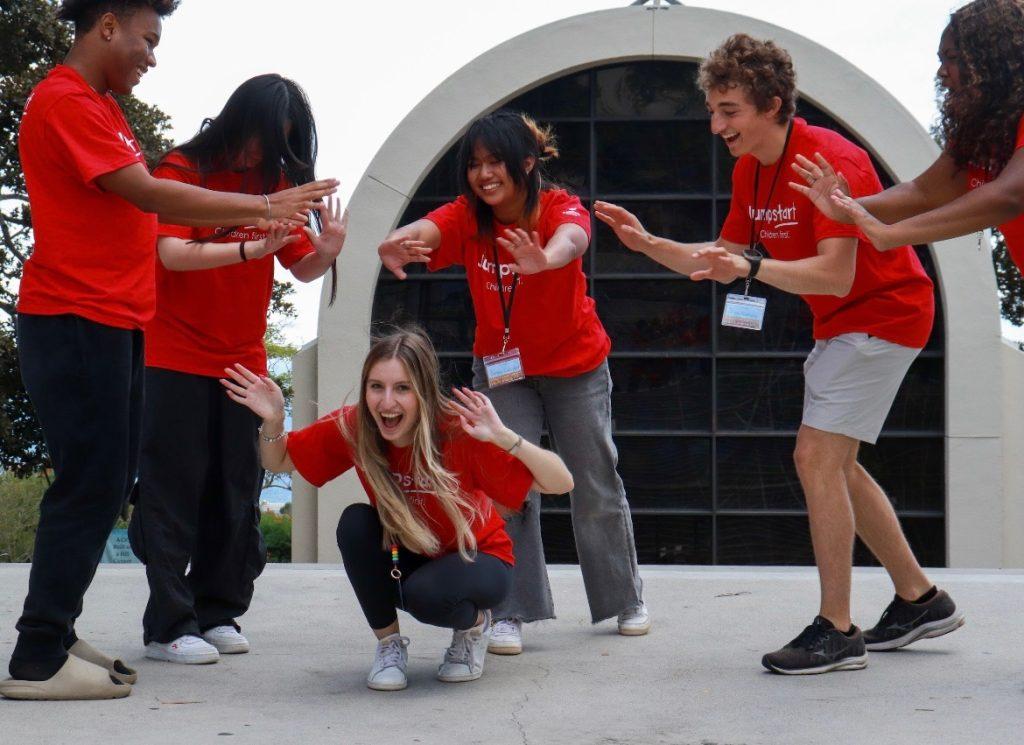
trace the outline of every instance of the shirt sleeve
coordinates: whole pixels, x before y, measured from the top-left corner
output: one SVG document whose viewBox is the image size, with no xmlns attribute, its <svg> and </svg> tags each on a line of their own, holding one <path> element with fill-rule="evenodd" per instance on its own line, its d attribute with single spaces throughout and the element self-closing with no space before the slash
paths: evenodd
<svg viewBox="0 0 1024 745">
<path fill-rule="evenodd" d="M 541 231 L 541 237 L 545 244 L 560 226 L 566 224 L 572 224 L 577 225 L 584 229 L 589 239 L 591 235 L 591 224 L 590 215 L 578 197 L 562 190 L 553 192 L 542 219 Z"/>
<path fill-rule="evenodd" d="M 354 407 L 348 407 L 343 410 L 337 410 L 321 418 L 305 428 L 289 433 L 287 441 L 287 452 L 299 474 L 314 486 L 320 487 L 350 469 L 354 464 L 350 447 L 343 434 L 340 425 L 340 417 L 343 415 L 354 424 Z"/>
<path fill-rule="evenodd" d="M 314 247 L 303 229 L 300 227 L 293 230 L 291 234 L 299 236 L 299 240 L 291 243 L 283 247 L 275 253 L 277 260 L 285 269 L 289 269 L 306 256 L 315 251 Z"/>
<path fill-rule="evenodd" d="M 492 443 L 485 443 L 466 436 L 466 456 L 476 486 L 495 502 L 514 510 L 520 509 L 527 496 L 534 480 L 532 474 L 523 463 Z"/>
<path fill-rule="evenodd" d="M 153 170 L 153 177 L 169 180 L 177 181 L 181 183 L 198 186 L 200 180 L 199 173 L 183 166 L 179 168 L 177 163 L 173 164 L 163 161 Z M 198 230 L 193 227 L 163 223 L 158 224 L 158 236 L 180 238 L 187 241 L 198 237 Z"/>
<path fill-rule="evenodd" d="M 137 145 L 134 150 L 119 131 L 114 129 L 98 107 L 97 103 L 84 95 L 71 94 L 63 97 L 52 106 L 47 114 L 47 127 L 51 140 L 61 148 L 69 164 L 85 184 L 92 184 L 96 178 L 143 161 Z"/>
<path fill-rule="evenodd" d="M 462 197 L 456 200 L 440 207 L 427 214 L 424 219 L 428 220 L 436 225 L 441 234 L 441 243 L 437 250 L 431 255 L 431 259 L 427 266 L 430 271 L 437 271 L 453 265 L 463 265 L 464 242 L 471 225 L 468 202 Z"/>
</svg>

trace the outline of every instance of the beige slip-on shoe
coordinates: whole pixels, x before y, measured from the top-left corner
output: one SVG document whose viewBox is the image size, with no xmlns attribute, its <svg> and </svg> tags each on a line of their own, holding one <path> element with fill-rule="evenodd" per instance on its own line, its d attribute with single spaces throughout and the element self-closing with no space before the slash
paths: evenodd
<svg viewBox="0 0 1024 745">
<path fill-rule="evenodd" d="M 112 658 L 94 647 L 82 639 L 78 639 L 74 645 L 68 649 L 68 653 L 107 670 L 110 675 L 123 683 L 131 685 L 137 681 L 137 671 L 127 666 L 120 658 Z"/>
<path fill-rule="evenodd" d="M 30 681 L 11 679 L 0 681 L 0 695 L 11 699 L 30 700 L 94 700 L 123 698 L 131 694 L 131 686 L 113 678 L 106 669 L 70 654 L 66 662 L 55 675 L 45 681 Z"/>
</svg>

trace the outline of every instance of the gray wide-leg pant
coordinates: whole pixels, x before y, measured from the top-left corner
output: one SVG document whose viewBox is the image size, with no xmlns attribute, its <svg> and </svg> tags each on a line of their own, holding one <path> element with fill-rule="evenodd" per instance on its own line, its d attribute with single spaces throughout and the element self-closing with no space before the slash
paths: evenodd
<svg viewBox="0 0 1024 745">
<path fill-rule="evenodd" d="M 533 444 L 539 444 L 543 425 L 546 419 L 552 446 L 569 468 L 576 485 L 571 495 L 571 515 L 577 550 L 592 618 L 595 623 L 638 606 L 642 601 L 642 583 L 639 577 L 630 512 L 623 484 L 616 470 L 618 456 L 611 434 L 611 382 L 607 360 L 590 372 L 567 378 L 536 376 L 487 390 L 482 360 L 473 359 L 474 387 L 487 395 L 505 425 Z M 515 563 L 511 593 L 493 612 L 494 618 L 513 618 L 526 622 L 554 618 L 553 602 L 544 559 L 540 519 L 540 495 L 532 492 L 520 513 L 507 516 L 506 527 L 514 545 Z"/>
</svg>

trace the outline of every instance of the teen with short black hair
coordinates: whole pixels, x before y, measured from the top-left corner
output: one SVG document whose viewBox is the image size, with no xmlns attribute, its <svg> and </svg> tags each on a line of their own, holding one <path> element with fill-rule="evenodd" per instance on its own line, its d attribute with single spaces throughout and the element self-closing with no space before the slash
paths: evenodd
<svg viewBox="0 0 1024 745">
<path fill-rule="evenodd" d="M 512 543 L 493 502 L 517 511 L 531 489 L 559 493 L 572 489 L 573 479 L 559 457 L 538 447 L 503 425 L 487 397 L 467 389 L 455 389 L 453 400 L 440 391 L 437 355 L 424 333 L 406 330 L 376 338 L 363 364 L 358 405 L 343 407 L 302 430 L 284 431 L 284 400 L 277 385 L 237 364 L 224 382 L 231 400 L 246 405 L 263 420 L 261 446 L 263 466 L 275 472 L 295 470 L 317 487 L 354 467 L 371 503 L 347 506 L 338 524 L 337 537 L 346 572 L 378 644 L 367 684 L 375 690 L 405 689 L 408 638 L 401 636 L 396 608 L 402 608 L 422 622 L 453 629 L 452 641 L 437 671 L 440 681 L 467 682 L 482 675 L 490 629 L 491 611 L 509 591 L 514 560 Z"/>
<path fill-rule="evenodd" d="M 75 624 L 107 539 L 136 475 L 142 399 L 143 327 L 154 313 L 156 220 L 202 225 L 249 224 L 261 219 L 305 220 L 302 214 L 337 187 L 334 181 L 315 182 L 269 195 L 220 193 L 152 177 L 133 134 L 112 94 L 128 94 L 156 61 L 154 51 L 161 38 L 162 20 L 178 5 L 171 0 L 67 1 L 60 8 L 61 17 L 75 22 L 75 40 L 67 57 L 31 92 L 21 123 L 19 147 L 31 207 L 35 248 L 24 268 L 19 290 L 17 333 L 23 380 L 42 426 L 55 473 L 41 503 L 28 591 L 9 668 L 12 678 L 0 683 L 0 696 L 23 699 L 117 699 L 129 695 L 135 672 L 76 637 Z"/>
</svg>

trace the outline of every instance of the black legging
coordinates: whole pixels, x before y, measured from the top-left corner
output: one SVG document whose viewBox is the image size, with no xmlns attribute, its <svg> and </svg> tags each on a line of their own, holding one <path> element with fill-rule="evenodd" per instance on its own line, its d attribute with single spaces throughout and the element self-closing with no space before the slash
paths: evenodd
<svg viewBox="0 0 1024 745">
<path fill-rule="evenodd" d="M 376 509 L 367 504 L 352 504 L 344 510 L 337 527 L 337 539 L 347 574 L 371 629 L 385 629 L 397 619 L 396 607 L 401 607 L 421 622 L 436 626 L 463 630 L 474 627 L 479 610 L 496 607 L 510 590 L 512 567 L 494 556 L 479 552 L 474 561 L 467 563 L 456 553 L 432 559 L 401 548 L 399 552 L 403 606 L 400 605 L 397 583 L 390 575 L 392 564 L 390 552 L 382 548 L 382 529 Z"/>
</svg>

